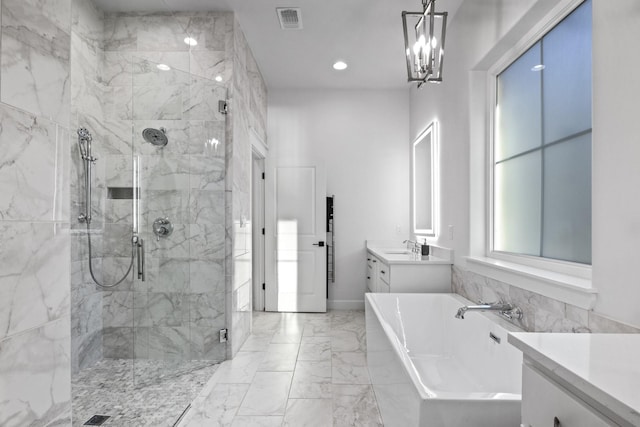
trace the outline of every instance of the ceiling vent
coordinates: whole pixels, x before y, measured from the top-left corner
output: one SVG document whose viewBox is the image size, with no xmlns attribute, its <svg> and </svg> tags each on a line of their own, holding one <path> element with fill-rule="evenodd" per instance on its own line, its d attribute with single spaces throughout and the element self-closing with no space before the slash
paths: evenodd
<svg viewBox="0 0 640 427">
<path fill-rule="evenodd" d="M 301 29 L 303 28 L 302 21 L 301 12 L 301 8 L 276 8 L 281 28 L 284 30 Z"/>
</svg>

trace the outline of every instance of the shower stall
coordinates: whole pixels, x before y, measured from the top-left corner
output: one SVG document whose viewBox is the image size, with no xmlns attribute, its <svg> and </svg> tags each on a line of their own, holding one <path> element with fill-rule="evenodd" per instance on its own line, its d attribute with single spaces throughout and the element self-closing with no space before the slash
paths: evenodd
<svg viewBox="0 0 640 427">
<path fill-rule="evenodd" d="M 231 115 L 218 106 L 227 102 L 233 82 L 231 71 L 236 60 L 235 22 L 231 13 L 106 13 L 91 1 L 73 1 L 71 65 L 72 123 L 73 127 L 71 209 L 72 220 L 71 353 L 74 408 L 74 425 L 81 425 L 95 415 L 108 415 L 123 425 L 172 425 L 215 369 L 215 364 L 225 360 L 230 351 L 225 340 L 227 328 L 245 324 L 251 308 L 238 305 L 233 281 L 234 249 L 233 181 L 227 171 L 236 156 L 227 141 Z M 155 401 L 168 413 L 142 414 L 133 403 L 141 400 L 148 406 Z M 235 119 L 245 125 L 241 108 Z M 148 424 L 137 422 L 144 416 Z"/>
</svg>

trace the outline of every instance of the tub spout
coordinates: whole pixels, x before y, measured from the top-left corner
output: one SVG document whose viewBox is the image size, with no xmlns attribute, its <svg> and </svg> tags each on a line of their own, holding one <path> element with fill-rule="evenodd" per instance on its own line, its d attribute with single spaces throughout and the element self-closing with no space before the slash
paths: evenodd
<svg viewBox="0 0 640 427">
<path fill-rule="evenodd" d="M 464 319 L 464 316 L 467 311 L 497 311 L 503 316 L 511 320 L 516 319 L 522 319 L 522 312 L 520 308 L 508 303 L 499 302 L 487 304 L 481 302 L 479 305 L 472 305 L 460 307 L 456 313 L 455 318 Z"/>
</svg>

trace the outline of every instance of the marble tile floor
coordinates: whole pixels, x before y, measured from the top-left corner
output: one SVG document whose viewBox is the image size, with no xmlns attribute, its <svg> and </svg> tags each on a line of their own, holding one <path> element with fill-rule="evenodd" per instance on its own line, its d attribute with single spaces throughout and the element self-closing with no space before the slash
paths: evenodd
<svg viewBox="0 0 640 427">
<path fill-rule="evenodd" d="M 297 313 L 253 313 L 253 332 L 234 359 L 222 363 L 207 385 L 193 403 L 191 409 L 180 422 L 179 427 L 230 426 L 234 427 L 271 426 L 319 427 L 342 426 L 383 426 L 366 364 L 364 311 L 331 311 L 325 314 Z"/>
<path fill-rule="evenodd" d="M 220 365 L 210 361 L 167 362 L 152 360 L 105 359 L 90 368 L 84 369 L 72 377 L 72 393 L 73 427 L 81 426 L 94 415 L 107 415 L 111 417 L 102 425 L 109 427 L 154 427 L 173 426 L 187 407 L 204 387 Z"/>
</svg>

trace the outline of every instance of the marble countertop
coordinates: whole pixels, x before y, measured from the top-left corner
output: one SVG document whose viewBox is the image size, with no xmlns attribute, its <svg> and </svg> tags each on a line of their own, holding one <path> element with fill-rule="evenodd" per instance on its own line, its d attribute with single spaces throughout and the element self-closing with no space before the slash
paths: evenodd
<svg viewBox="0 0 640 427">
<path fill-rule="evenodd" d="M 548 333 L 514 333 L 509 335 L 508 341 L 523 352 L 526 357 L 551 372 L 547 373 L 606 415 L 614 415 L 616 419 L 628 423 L 633 426 L 640 426 L 640 334 L 582 334 Z"/>
<path fill-rule="evenodd" d="M 391 265 L 396 264 L 419 264 L 417 265 L 426 264 L 446 264 L 451 265 L 452 261 L 442 256 L 437 256 L 438 253 L 424 257 L 420 257 L 416 258 L 415 254 L 414 254 L 402 247 L 372 247 L 368 246 L 367 250 L 387 264 Z M 442 254 L 446 256 L 448 254 Z"/>
</svg>

